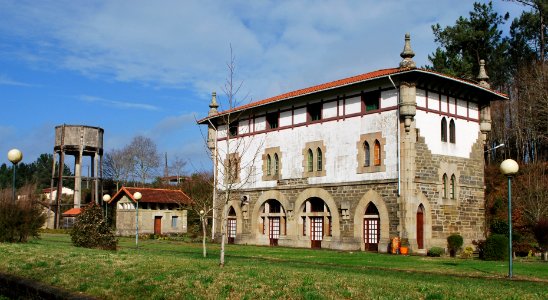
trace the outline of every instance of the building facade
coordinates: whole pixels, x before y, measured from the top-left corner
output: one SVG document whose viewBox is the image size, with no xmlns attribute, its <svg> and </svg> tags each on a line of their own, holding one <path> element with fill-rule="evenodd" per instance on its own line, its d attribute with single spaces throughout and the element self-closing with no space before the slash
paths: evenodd
<svg viewBox="0 0 548 300">
<path fill-rule="evenodd" d="M 407 34 L 400 67 L 380 70 L 295 91 L 220 112 L 213 93 L 209 115 L 198 122 L 209 127 L 208 145 L 212 152 L 217 184 L 217 203 L 229 203 L 215 213 L 215 233 L 226 232 L 229 242 L 253 244 L 387 252 L 391 237 L 407 238 L 414 253 L 424 253 L 432 246 L 446 247 L 446 236 L 455 233 L 461 234 L 468 245 L 472 240 L 484 238 L 484 146 L 490 127 L 490 102 L 507 97 L 490 89 L 482 62 L 477 84 L 416 67 Z M 221 222 L 223 214 L 227 222 Z"/>
<path fill-rule="evenodd" d="M 108 209 L 114 211 L 115 218 L 116 235 L 123 236 L 135 235 L 136 231 L 137 209 L 138 211 L 138 220 L 139 234 L 153 234 L 157 235 L 187 233 L 187 208 L 193 202 L 186 194 L 179 190 L 122 187 L 112 198 L 108 203 Z M 133 195 L 137 192 L 141 193 L 142 197 L 138 202 L 137 208 L 137 202 Z"/>
</svg>

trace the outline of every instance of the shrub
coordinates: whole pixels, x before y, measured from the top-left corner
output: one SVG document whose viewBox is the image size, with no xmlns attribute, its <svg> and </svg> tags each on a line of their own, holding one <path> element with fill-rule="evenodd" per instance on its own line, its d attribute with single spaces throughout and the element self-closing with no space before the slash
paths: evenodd
<svg viewBox="0 0 548 300">
<path fill-rule="evenodd" d="M 94 248 L 110 250 L 115 250 L 117 245 L 117 241 L 111 229 L 104 220 L 102 210 L 97 204 L 91 204 L 83 209 L 81 213 L 76 217 L 76 221 L 71 232 L 71 236 L 72 242 L 75 246 L 79 247 Z"/>
<path fill-rule="evenodd" d="M 502 220 L 493 220 L 490 225 L 490 230 L 492 234 L 500 234 L 507 235 L 509 231 L 509 226 L 507 222 Z"/>
<path fill-rule="evenodd" d="M 451 257 L 455 257 L 458 250 L 460 250 L 463 244 L 463 239 L 461 235 L 457 234 L 451 234 L 447 239 L 449 252 Z"/>
<path fill-rule="evenodd" d="M 468 259 L 473 257 L 473 253 L 474 251 L 473 247 L 469 246 L 465 247 L 465 248 L 463 252 L 462 252 L 460 257 L 463 258 Z"/>
<path fill-rule="evenodd" d="M 508 239 L 505 235 L 501 234 L 494 234 L 489 236 L 485 242 L 484 253 L 484 260 L 504 260 L 508 258 Z"/>
<path fill-rule="evenodd" d="M 5 191 L 0 194 L 0 242 L 26 242 L 29 237 L 39 237 L 39 230 L 44 223 L 46 218 L 41 206 L 38 202 L 31 200 L 34 197 L 30 194 L 25 194 L 14 203 L 11 194 Z M 35 188 L 31 187 L 24 187 L 20 190 L 32 190 Z"/>
<path fill-rule="evenodd" d="M 484 259 L 484 252 L 485 244 L 485 240 L 474 240 L 473 239 L 472 244 L 476 246 L 476 250 L 478 251 L 479 257 L 480 259 Z"/>
<path fill-rule="evenodd" d="M 439 247 L 433 247 L 427 252 L 427 256 L 434 257 L 440 257 L 445 252 L 443 248 Z"/>
</svg>

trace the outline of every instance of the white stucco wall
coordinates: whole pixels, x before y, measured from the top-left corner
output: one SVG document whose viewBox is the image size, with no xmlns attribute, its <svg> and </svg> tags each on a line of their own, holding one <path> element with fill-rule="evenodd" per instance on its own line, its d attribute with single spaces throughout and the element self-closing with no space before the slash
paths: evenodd
<svg viewBox="0 0 548 300">
<path fill-rule="evenodd" d="M 455 120 L 456 136 L 456 143 L 444 142 L 441 141 L 441 122 L 443 115 L 417 110 L 417 113 L 415 117 L 416 126 L 420 131 L 420 135 L 423 136 L 428 147 L 433 154 L 453 156 L 464 158 L 469 158 L 473 145 L 477 140 L 479 133 L 479 122 L 469 121 L 457 118 L 446 117 L 447 123 L 447 129 L 449 133 L 449 124 L 450 120 Z"/>
<path fill-rule="evenodd" d="M 240 178 L 245 178 L 248 182 L 237 184 L 238 188 L 272 187 L 276 185 L 276 180 L 262 181 L 263 152 L 265 148 L 279 147 L 281 154 L 281 179 L 303 178 L 303 150 L 307 142 L 318 141 L 322 140 L 326 148 L 324 155 L 326 176 L 308 178 L 308 182 L 312 184 L 323 183 L 332 183 L 397 178 L 397 155 L 396 110 L 384 112 L 313 124 L 259 134 L 231 140 L 229 153 L 237 151 L 242 155 L 240 165 L 241 169 Z M 361 174 L 357 174 L 358 161 L 357 156 L 358 151 L 357 144 L 360 139 L 360 134 L 382 132 L 382 137 L 386 139 L 384 147 L 385 155 L 382 159 L 387 171 Z M 218 142 L 220 159 L 224 161 L 227 151 L 226 140 Z M 305 110 L 299 114 L 295 114 L 295 118 L 305 118 Z M 221 183 L 224 171 L 219 168 Z"/>
</svg>

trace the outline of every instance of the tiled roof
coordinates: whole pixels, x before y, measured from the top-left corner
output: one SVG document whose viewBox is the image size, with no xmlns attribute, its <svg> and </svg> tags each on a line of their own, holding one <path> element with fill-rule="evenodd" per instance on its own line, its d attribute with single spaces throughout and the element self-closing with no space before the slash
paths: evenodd
<svg viewBox="0 0 548 300">
<path fill-rule="evenodd" d="M 430 74 L 456 81 L 487 91 L 498 96 L 503 99 L 508 98 L 505 94 L 481 87 L 473 82 L 454 77 L 430 70 L 417 68 L 389 68 L 350 77 L 325 83 L 306 88 L 293 91 L 276 96 L 257 101 L 233 108 L 229 110 L 223 111 L 211 116 L 206 117 L 198 121 L 198 123 L 203 123 L 210 119 L 230 113 L 264 105 L 267 104 L 289 99 L 335 88 L 366 81 L 391 75 L 409 72 L 417 72 Z"/>
<path fill-rule="evenodd" d="M 139 192 L 141 193 L 142 197 L 138 202 L 149 203 L 176 203 L 185 205 L 189 205 L 194 201 L 183 192 L 179 190 L 148 188 L 122 187 L 112 198 L 109 202 L 118 201 L 122 196 L 126 195 L 130 199 L 135 202 L 135 200 L 133 197 L 134 193 Z"/>
<path fill-rule="evenodd" d="M 61 215 L 64 217 L 71 217 L 79 215 L 81 212 L 81 208 L 72 208 L 66 211 Z"/>
</svg>

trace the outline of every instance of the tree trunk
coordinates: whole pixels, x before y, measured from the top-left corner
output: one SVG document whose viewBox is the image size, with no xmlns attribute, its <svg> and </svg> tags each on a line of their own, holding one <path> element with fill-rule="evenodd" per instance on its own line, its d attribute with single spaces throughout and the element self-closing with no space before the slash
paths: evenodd
<svg viewBox="0 0 548 300">
<path fill-rule="evenodd" d="M 202 239 L 203 255 L 204 258 L 207 257 L 206 240 L 206 224 L 205 220 L 206 220 L 202 215 L 201 219 L 203 235 Z"/>
</svg>

